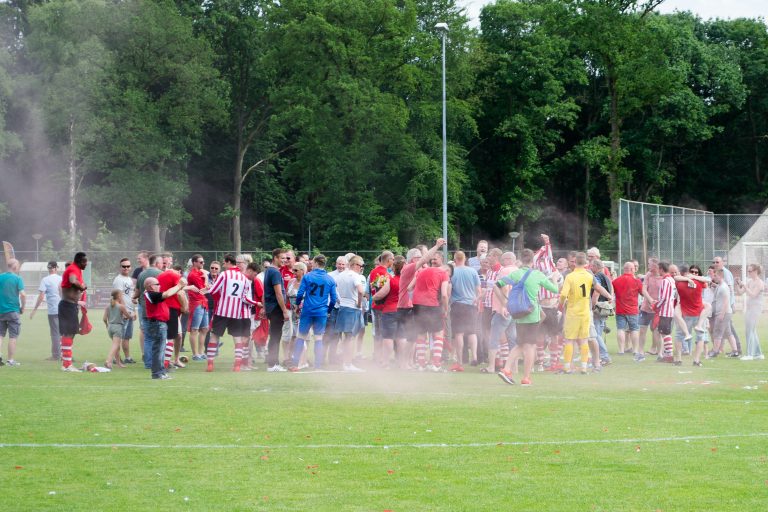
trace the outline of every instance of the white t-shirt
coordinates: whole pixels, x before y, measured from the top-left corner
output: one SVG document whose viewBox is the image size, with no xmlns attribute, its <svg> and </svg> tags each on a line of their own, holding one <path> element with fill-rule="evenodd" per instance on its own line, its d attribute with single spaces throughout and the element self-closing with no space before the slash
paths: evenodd
<svg viewBox="0 0 768 512">
<path fill-rule="evenodd" d="M 340 307 L 345 307 L 361 309 L 358 305 L 358 285 L 362 285 L 364 290 L 366 281 L 364 276 L 352 270 L 346 270 L 338 274 L 335 278 L 337 285 L 337 291 Z"/>
<path fill-rule="evenodd" d="M 113 281 L 113 285 L 112 286 L 113 290 L 119 290 L 123 292 L 123 303 L 129 311 L 133 311 L 132 297 L 135 287 L 133 280 L 130 276 L 117 275 Z"/>
<path fill-rule="evenodd" d="M 50 274 L 41 280 L 38 290 L 40 292 L 44 292 L 48 311 L 48 315 L 58 315 L 58 305 L 61 299 L 60 292 L 60 286 L 62 279 L 61 275 L 57 274 Z"/>
</svg>

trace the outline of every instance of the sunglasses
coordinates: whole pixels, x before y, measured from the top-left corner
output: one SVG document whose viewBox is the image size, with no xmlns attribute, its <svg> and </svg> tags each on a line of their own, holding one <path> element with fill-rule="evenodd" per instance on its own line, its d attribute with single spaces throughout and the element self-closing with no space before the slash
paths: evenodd
<svg viewBox="0 0 768 512">
<path fill-rule="evenodd" d="M 127 268 L 131 268 L 131 265 L 121 265 L 121 267 L 127 269 Z"/>
<path fill-rule="evenodd" d="M 217 267 L 210 267 L 210 270 L 213 271 L 218 271 L 221 269 Z"/>
</svg>

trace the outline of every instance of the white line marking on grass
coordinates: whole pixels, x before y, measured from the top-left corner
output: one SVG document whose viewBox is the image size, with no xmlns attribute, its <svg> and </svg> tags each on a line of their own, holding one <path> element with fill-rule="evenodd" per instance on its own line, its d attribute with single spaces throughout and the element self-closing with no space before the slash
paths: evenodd
<svg viewBox="0 0 768 512">
<path fill-rule="evenodd" d="M 449 392 L 441 391 L 401 391 L 372 389 L 368 390 L 346 391 L 326 389 L 283 389 L 239 387 L 227 388 L 215 386 L 207 389 L 214 394 L 224 391 L 228 393 L 239 392 L 264 394 L 273 393 L 307 395 L 323 395 L 328 397 L 341 396 L 367 396 L 376 395 L 384 398 L 393 397 L 414 397 L 477 398 L 526 400 L 561 400 L 568 401 L 583 400 L 584 396 L 568 395 L 554 395 L 520 394 L 508 393 L 502 394 Z M 119 385 L 63 385 L 59 386 L 26 384 L 0 384 L 0 388 L 49 389 L 64 389 L 70 391 L 79 389 L 88 390 L 131 390 L 135 391 L 146 390 L 156 393 L 157 388 L 140 385 L 135 386 Z M 705 398 L 685 399 L 681 397 L 676 397 L 677 401 L 688 403 L 736 403 L 763 404 L 768 403 L 768 399 L 737 398 L 727 399 Z M 658 402 L 658 397 L 641 396 L 641 391 L 635 390 L 639 394 L 629 397 L 625 396 L 621 397 L 602 396 L 590 397 L 591 401 L 622 402 Z M 205 389 L 196 386 L 176 385 L 162 385 L 163 389 L 193 390 L 199 392 Z M 504 389 L 521 389 L 516 387 Z"/>
<path fill-rule="evenodd" d="M 77 449 L 81 448 L 170 449 L 188 449 L 192 450 L 205 449 L 216 449 L 223 450 L 248 448 L 253 449 L 348 449 L 355 450 L 413 448 L 477 448 L 501 446 L 579 445 L 588 444 L 616 444 L 639 443 L 653 443 L 738 438 L 745 438 L 768 437 L 768 431 L 758 433 L 701 435 L 672 437 L 642 438 L 563 440 L 504 441 L 480 443 L 434 443 L 388 444 L 377 445 L 367 444 L 315 444 L 293 445 L 250 445 L 228 444 L 197 444 L 189 445 L 175 444 L 171 445 L 119 443 L 107 444 L 83 443 L 0 443 L 0 449 L 7 448 L 34 448 Z"/>
</svg>

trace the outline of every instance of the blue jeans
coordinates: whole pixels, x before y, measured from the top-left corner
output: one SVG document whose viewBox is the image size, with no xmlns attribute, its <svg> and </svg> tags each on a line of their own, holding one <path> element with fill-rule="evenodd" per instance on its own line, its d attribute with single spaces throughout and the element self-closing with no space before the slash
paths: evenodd
<svg viewBox="0 0 768 512">
<path fill-rule="evenodd" d="M 152 351 L 151 340 L 147 336 L 149 329 L 150 323 L 146 317 L 139 316 L 140 325 L 141 329 L 145 335 L 144 339 L 143 348 L 143 361 L 145 369 L 150 369 L 152 360 Z"/>
<path fill-rule="evenodd" d="M 611 359 L 604 341 L 604 330 L 606 322 L 606 318 L 596 314 L 593 314 L 593 322 L 596 333 L 596 336 L 599 348 L 599 356 L 601 360 L 611 361 Z"/>
<path fill-rule="evenodd" d="M 689 333 L 695 337 L 696 342 L 706 342 L 706 334 L 695 330 L 694 328 L 698 321 L 699 317 L 697 316 L 683 316 L 683 319 L 687 326 Z M 684 352 L 691 352 L 692 348 L 692 339 L 685 342 L 683 330 L 676 328 L 675 339 L 676 341 L 681 343 Z"/>
<path fill-rule="evenodd" d="M 145 347 L 149 343 L 151 358 L 151 370 L 153 379 L 159 378 L 164 372 L 163 358 L 164 352 L 163 348 L 166 342 L 167 326 L 166 322 L 156 321 L 152 321 L 146 320 L 145 341 Z M 147 353 L 145 350 L 145 358 Z"/>
<path fill-rule="evenodd" d="M 510 350 L 517 345 L 516 325 L 511 317 L 505 317 L 501 314 L 494 312 L 491 319 L 490 331 L 488 347 L 492 350 L 497 350 L 501 344 L 503 335 L 508 342 L 508 346 Z"/>
</svg>

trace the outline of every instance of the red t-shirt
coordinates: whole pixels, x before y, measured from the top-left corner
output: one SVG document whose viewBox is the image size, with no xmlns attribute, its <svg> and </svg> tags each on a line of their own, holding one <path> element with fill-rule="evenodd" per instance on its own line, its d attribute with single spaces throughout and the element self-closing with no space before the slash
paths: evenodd
<svg viewBox="0 0 768 512">
<path fill-rule="evenodd" d="M 681 310 L 683 316 L 699 316 L 703 310 L 704 306 L 703 305 L 702 295 L 704 290 L 704 283 L 694 281 L 695 287 L 690 287 L 688 282 L 682 281 L 678 281 L 676 284 Z"/>
<path fill-rule="evenodd" d="M 286 291 L 289 286 L 290 281 L 294 279 L 296 276 L 294 272 L 292 272 L 291 267 L 287 265 L 279 267 L 279 271 L 282 277 L 284 282 L 284 287 Z M 290 298 L 285 297 L 286 306 L 290 308 Z"/>
<path fill-rule="evenodd" d="M 79 284 L 84 285 L 82 270 L 77 264 L 73 263 L 67 266 L 62 276 L 61 288 L 71 288 L 70 276 L 75 275 Z"/>
<path fill-rule="evenodd" d="M 168 303 L 167 305 L 168 299 L 163 299 L 161 292 L 157 292 L 145 291 L 144 295 L 146 306 L 146 316 L 148 319 L 166 322 L 168 321 L 170 317 Z"/>
<path fill-rule="evenodd" d="M 206 286 L 206 277 L 202 270 L 194 268 L 188 273 L 187 280 L 189 285 L 193 285 L 203 290 Z M 189 309 L 192 313 L 198 305 L 202 305 L 204 309 L 208 309 L 208 302 L 206 297 L 202 294 L 189 290 L 188 294 L 190 306 Z"/>
<path fill-rule="evenodd" d="M 258 278 L 254 278 L 252 285 L 252 297 L 254 302 L 258 302 L 263 304 L 264 298 L 263 299 L 264 289 L 263 284 Z M 254 313 L 257 319 L 263 306 L 254 306 Z"/>
<path fill-rule="evenodd" d="M 428 267 L 421 270 L 416 279 L 416 284 L 413 290 L 413 296 L 412 300 L 414 305 L 431 306 L 440 306 L 440 291 L 442 283 L 448 281 L 448 275 L 442 268 L 436 267 Z"/>
<path fill-rule="evenodd" d="M 164 292 L 178 285 L 181 276 L 175 270 L 166 270 L 157 276 L 157 279 L 160 285 L 160 292 Z M 165 302 L 168 308 L 180 310 L 181 308 L 180 304 L 175 294 L 166 298 Z"/>
<path fill-rule="evenodd" d="M 401 276 L 397 275 L 389 278 L 389 284 L 390 290 L 384 302 L 381 306 L 383 313 L 392 313 L 397 311 L 399 300 L 399 287 Z"/>
<path fill-rule="evenodd" d="M 375 281 L 382 275 L 388 276 L 387 268 L 382 265 L 378 265 L 380 266 L 375 267 L 369 276 L 369 282 L 371 290 L 371 296 L 375 294 L 379 290 L 374 285 Z M 379 305 L 374 302 L 372 308 L 376 310 L 384 310 L 384 304 Z M 392 293 L 390 290 L 390 295 Z"/>
<path fill-rule="evenodd" d="M 638 298 L 642 293 L 642 282 L 631 273 L 626 273 L 613 280 L 612 283 L 616 299 L 616 315 L 635 315 L 639 314 L 638 302 Z"/>
<path fill-rule="evenodd" d="M 399 289 L 397 307 L 401 309 L 408 309 L 412 308 L 411 294 L 407 289 L 412 280 L 416 270 L 416 263 L 408 263 L 401 269 L 400 281 L 403 285 Z"/>
</svg>

